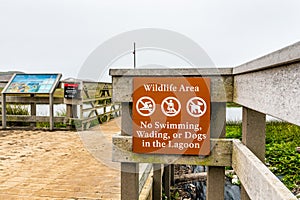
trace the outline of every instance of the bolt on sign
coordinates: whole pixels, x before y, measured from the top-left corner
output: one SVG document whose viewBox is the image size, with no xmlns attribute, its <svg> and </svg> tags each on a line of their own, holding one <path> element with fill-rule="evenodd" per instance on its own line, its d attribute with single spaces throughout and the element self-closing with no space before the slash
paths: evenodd
<svg viewBox="0 0 300 200">
<path fill-rule="evenodd" d="M 189 77 L 187 78 L 179 77 L 135 77 L 133 81 L 133 152 L 138 153 L 161 154 L 174 154 L 197 155 L 208 155 L 210 152 L 210 78 Z"/>
</svg>

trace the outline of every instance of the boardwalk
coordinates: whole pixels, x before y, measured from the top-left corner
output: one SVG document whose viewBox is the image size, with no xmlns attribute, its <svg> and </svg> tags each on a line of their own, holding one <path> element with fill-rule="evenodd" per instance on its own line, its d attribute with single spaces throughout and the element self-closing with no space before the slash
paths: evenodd
<svg viewBox="0 0 300 200">
<path fill-rule="evenodd" d="M 33 131 L 22 131 L 16 130 L 12 131 L 4 130 L 0 131 L 0 199 L 6 200 L 11 199 L 87 199 L 120 199 L 120 175 L 118 163 L 111 163 L 111 136 L 119 130 L 119 119 L 107 123 L 101 126 L 101 131 L 99 127 L 87 132 L 69 132 L 57 131 L 53 132 Z"/>
</svg>

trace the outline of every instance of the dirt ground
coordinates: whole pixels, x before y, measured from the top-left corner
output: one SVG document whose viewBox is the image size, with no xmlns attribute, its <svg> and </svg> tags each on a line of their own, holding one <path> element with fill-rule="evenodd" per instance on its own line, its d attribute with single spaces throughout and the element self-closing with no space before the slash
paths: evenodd
<svg viewBox="0 0 300 200">
<path fill-rule="evenodd" d="M 119 131 L 119 118 L 88 131 L 81 132 L 61 131 L 33 131 L 11 130 L 0 130 L 0 199 L 6 200 L 11 199 L 75 199 L 120 199 L 120 180 L 119 163 L 111 163 L 111 139 L 112 135 Z"/>
</svg>

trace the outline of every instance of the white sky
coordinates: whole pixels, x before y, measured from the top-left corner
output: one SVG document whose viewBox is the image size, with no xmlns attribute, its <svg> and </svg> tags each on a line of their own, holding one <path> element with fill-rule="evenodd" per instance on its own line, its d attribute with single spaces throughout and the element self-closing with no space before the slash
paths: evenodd
<svg viewBox="0 0 300 200">
<path fill-rule="evenodd" d="M 294 0 L 171 0 L 131 0 L 127 1 L 113 0 L 0 0 L 0 71 L 17 70 L 29 73 L 55 72 L 63 74 L 63 78 L 76 77 L 83 63 L 94 49 L 112 37 L 124 32 L 142 28 L 160 28 L 175 31 L 184 35 L 198 43 L 212 59 L 216 66 L 226 66 L 233 67 L 251 60 L 299 41 L 300 35 L 300 0 Z M 114 65 L 131 65 L 132 57 L 126 59 L 120 59 Z M 162 59 L 169 60 L 170 65 L 182 64 L 177 60 L 161 56 Z M 138 61 L 142 61 L 144 56 L 140 55 Z"/>
</svg>

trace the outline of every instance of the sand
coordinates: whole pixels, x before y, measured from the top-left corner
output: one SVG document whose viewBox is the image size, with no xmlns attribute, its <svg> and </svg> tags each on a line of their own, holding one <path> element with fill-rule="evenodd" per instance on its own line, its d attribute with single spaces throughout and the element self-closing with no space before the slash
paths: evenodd
<svg viewBox="0 0 300 200">
<path fill-rule="evenodd" d="M 12 130 L 0 130 L 0 199 L 93 199 L 120 199 L 120 180 L 119 163 L 111 163 L 111 139 L 112 135 L 119 131 L 119 118 L 85 132 L 67 131 L 34 131 Z"/>
</svg>

